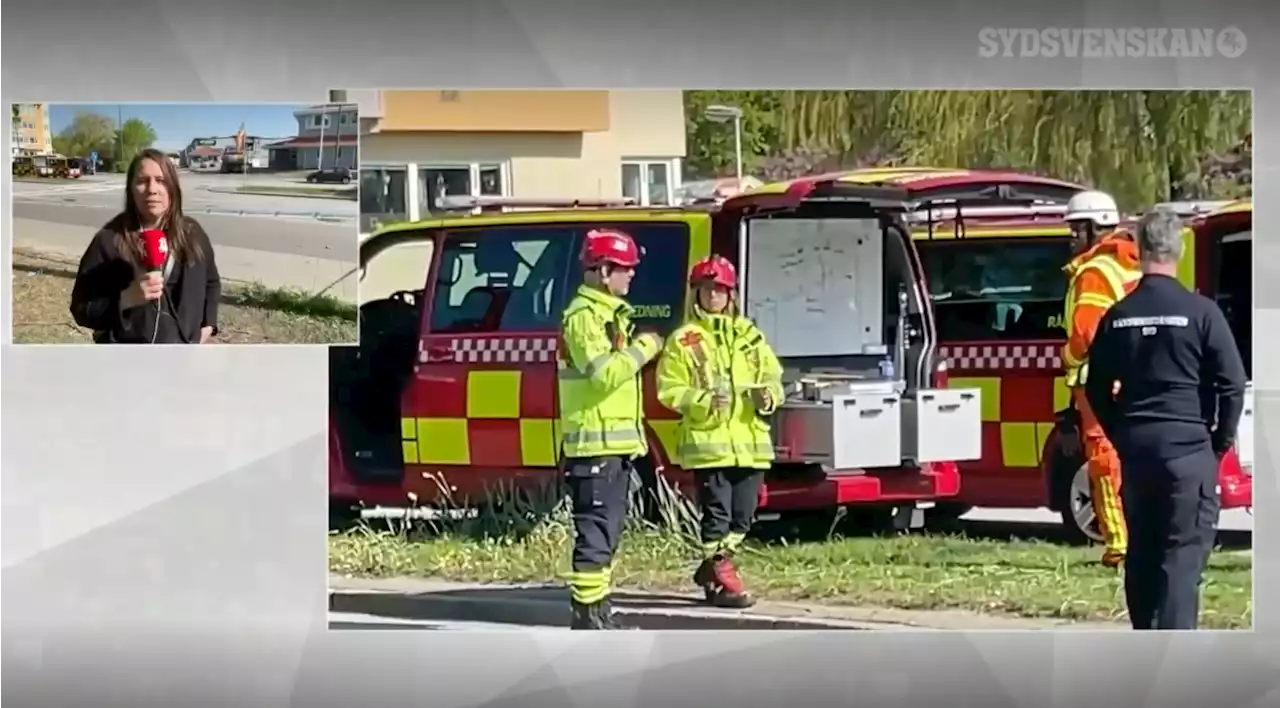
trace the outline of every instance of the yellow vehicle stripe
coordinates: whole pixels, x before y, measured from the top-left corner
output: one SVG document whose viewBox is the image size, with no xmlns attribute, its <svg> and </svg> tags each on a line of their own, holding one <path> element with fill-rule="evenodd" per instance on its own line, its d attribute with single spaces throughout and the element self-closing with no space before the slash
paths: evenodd
<svg viewBox="0 0 1280 708">
<path fill-rule="evenodd" d="M 1193 229 L 1188 228 L 1183 231 L 1183 255 L 1178 264 L 1177 279 L 1190 290 L 1195 291 L 1196 261 L 1196 239 Z"/>
<path fill-rule="evenodd" d="M 948 381 L 948 387 L 960 389 L 967 388 L 975 388 L 981 391 L 981 422 L 999 422 L 1001 418 L 1001 379 L 997 377 L 950 377 Z"/>
<path fill-rule="evenodd" d="M 1065 376 L 1057 376 L 1053 382 L 1053 403 L 1055 412 L 1063 410 L 1069 405 L 1071 398 L 1071 393 L 1070 389 L 1067 385 Z"/>
<path fill-rule="evenodd" d="M 521 372 L 517 370 L 471 370 L 467 376 L 467 418 L 512 419 L 520 419 L 520 404 Z"/>
<path fill-rule="evenodd" d="M 402 428 L 402 446 L 404 461 L 407 464 L 415 464 L 419 463 L 417 436 L 417 422 L 415 418 L 402 418 L 401 424 Z"/>
<path fill-rule="evenodd" d="M 1007 467 L 1035 467 L 1039 464 L 1040 450 L 1039 441 L 1040 437 L 1037 431 L 1037 423 L 1025 422 L 1001 422 L 1000 431 L 1003 464 Z"/>
<path fill-rule="evenodd" d="M 470 465 L 469 435 L 466 418 L 418 418 L 417 423 L 417 464 Z"/>
<path fill-rule="evenodd" d="M 555 443 L 558 438 L 558 421 L 549 418 L 545 419 L 524 418 L 519 421 L 521 462 L 523 466 L 534 467 L 554 467 L 558 460 L 559 446 Z"/>
</svg>

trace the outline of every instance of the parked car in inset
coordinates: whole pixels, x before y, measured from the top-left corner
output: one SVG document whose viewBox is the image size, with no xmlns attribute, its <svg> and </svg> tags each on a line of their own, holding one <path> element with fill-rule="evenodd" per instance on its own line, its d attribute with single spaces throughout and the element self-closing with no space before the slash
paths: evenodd
<svg viewBox="0 0 1280 708">
<path fill-rule="evenodd" d="M 314 184 L 333 183 L 350 184 L 355 178 L 353 171 L 347 168 L 340 167 L 336 168 L 324 169 L 315 171 L 307 175 L 306 182 Z"/>
</svg>

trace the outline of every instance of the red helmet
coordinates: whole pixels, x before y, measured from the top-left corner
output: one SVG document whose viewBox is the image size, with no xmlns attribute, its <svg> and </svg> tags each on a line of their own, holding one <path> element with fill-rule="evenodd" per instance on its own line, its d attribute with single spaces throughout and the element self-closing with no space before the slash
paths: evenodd
<svg viewBox="0 0 1280 708">
<path fill-rule="evenodd" d="M 586 235 L 580 256 L 582 264 L 589 268 L 604 264 L 610 264 L 627 268 L 635 268 L 640 263 L 640 251 L 632 237 L 625 232 L 609 229 L 590 230 Z"/>
<path fill-rule="evenodd" d="M 736 269 L 728 259 L 717 255 L 714 255 L 695 264 L 690 273 L 689 282 L 692 287 L 709 282 L 733 290 L 737 285 Z"/>
</svg>

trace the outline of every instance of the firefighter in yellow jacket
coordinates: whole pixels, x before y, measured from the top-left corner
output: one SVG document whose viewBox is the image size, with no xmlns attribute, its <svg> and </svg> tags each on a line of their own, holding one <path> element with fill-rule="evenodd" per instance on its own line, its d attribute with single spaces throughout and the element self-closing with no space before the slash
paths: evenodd
<svg viewBox="0 0 1280 708">
<path fill-rule="evenodd" d="M 1092 504 L 1105 546 L 1102 561 L 1107 567 L 1120 568 L 1127 552 L 1127 534 L 1120 495 L 1120 464 L 1117 452 L 1102 430 L 1084 394 L 1084 387 L 1087 376 L 1087 353 L 1100 322 L 1109 309 L 1131 291 L 1141 277 L 1137 246 L 1127 233 L 1116 230 L 1120 219 L 1116 203 L 1110 195 L 1095 191 L 1084 191 L 1073 196 L 1068 202 L 1066 219 L 1072 230 L 1075 255 L 1065 268 L 1068 284 L 1064 321 L 1069 332 L 1062 358 L 1066 372 L 1066 382 L 1080 417 L 1080 430 L 1088 471 Z"/>
<path fill-rule="evenodd" d="M 628 234 L 613 230 L 593 230 L 586 235 L 580 258 L 585 281 L 564 311 L 558 351 L 559 416 L 564 467 L 572 500 L 575 535 L 572 559 L 572 629 L 620 629 L 612 615 L 609 602 L 613 562 L 620 542 L 628 506 L 633 461 L 649 450 L 643 428 L 641 370 L 662 350 L 662 340 L 657 334 L 635 334 L 631 307 L 624 299 L 640 260 L 639 248 Z"/>
<path fill-rule="evenodd" d="M 780 363 L 760 330 L 749 320 L 738 315 L 734 294 L 737 284 L 735 267 L 723 257 L 713 256 L 695 265 L 688 281 L 693 290 L 686 322 L 668 338 L 657 368 L 658 401 L 681 415 L 675 459 L 682 468 L 695 472 L 702 515 L 701 536 L 706 556 L 694 575 L 694 582 L 702 588 L 708 602 L 716 606 L 744 608 L 754 604 L 731 559 L 751 527 L 758 503 L 764 473 L 775 457 L 767 418 L 783 399 Z"/>
</svg>

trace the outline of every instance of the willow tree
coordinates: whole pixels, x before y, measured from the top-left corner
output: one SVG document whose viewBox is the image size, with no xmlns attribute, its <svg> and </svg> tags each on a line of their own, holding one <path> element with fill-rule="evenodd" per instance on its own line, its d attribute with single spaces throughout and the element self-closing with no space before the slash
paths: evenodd
<svg viewBox="0 0 1280 708">
<path fill-rule="evenodd" d="M 860 162 L 866 154 L 882 154 L 886 164 L 1009 168 L 1053 176 L 1105 189 L 1115 194 L 1126 208 L 1190 196 L 1187 185 L 1205 183 L 1199 176 L 1206 155 L 1222 153 L 1240 142 L 1251 126 L 1251 97 L 1247 92 L 1203 91 L 761 91 L 752 92 L 717 92 L 716 101 L 731 104 L 737 94 L 750 94 L 748 105 L 770 105 L 769 112 L 749 112 L 760 136 L 777 136 L 773 145 L 751 145 L 760 155 L 785 154 L 803 146 L 845 164 Z"/>
</svg>

